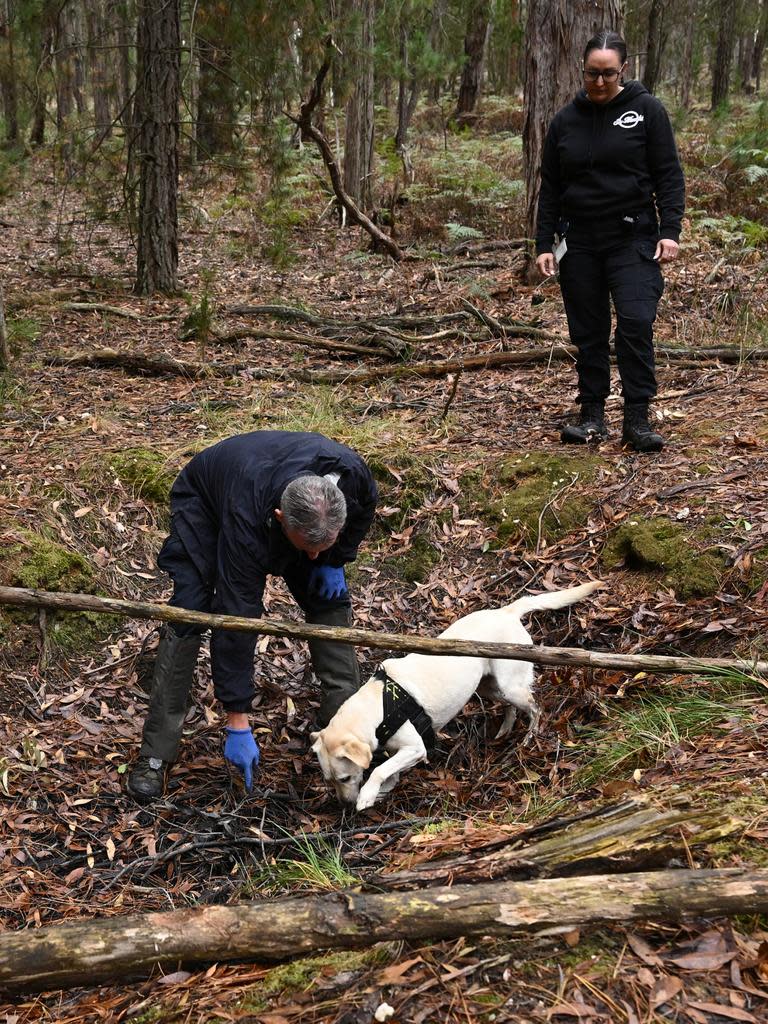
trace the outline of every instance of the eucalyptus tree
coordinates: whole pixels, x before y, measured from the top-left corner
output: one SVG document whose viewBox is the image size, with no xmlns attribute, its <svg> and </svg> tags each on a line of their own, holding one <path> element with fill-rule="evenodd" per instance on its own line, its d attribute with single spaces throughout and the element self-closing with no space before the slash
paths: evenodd
<svg viewBox="0 0 768 1024">
<path fill-rule="evenodd" d="M 12 143 L 18 139 L 19 129 L 17 80 L 15 54 L 15 6 L 12 0 L 0 0 L 0 91 L 5 121 L 5 140 Z"/>
<path fill-rule="evenodd" d="M 549 0 L 529 0 L 526 30 L 526 77 L 524 95 L 523 151 L 526 188 L 526 229 L 528 237 L 534 237 L 538 200 L 540 167 L 545 135 L 550 121 L 557 110 L 573 97 L 582 85 L 581 56 L 587 40 L 603 27 L 621 31 L 623 16 L 621 0 L 573 0 L 566 4 L 558 4 L 555 12 Z"/>
<path fill-rule="evenodd" d="M 492 0 L 468 0 L 467 22 L 464 43 L 464 52 L 465 56 L 454 117 L 458 118 L 474 111 L 482 88 L 486 51 L 491 30 Z"/>
<path fill-rule="evenodd" d="M 711 106 L 714 111 L 727 101 L 729 92 L 731 71 L 735 44 L 736 20 L 738 0 L 719 0 L 719 17 L 717 41 L 712 72 Z"/>
<path fill-rule="evenodd" d="M 133 141 L 139 152 L 139 195 L 136 291 L 139 295 L 158 291 L 170 293 L 177 291 L 178 247 L 178 224 L 177 209 L 180 76 L 180 17 L 179 0 L 139 0 L 137 34 L 137 74 L 135 108 L 136 137 Z"/>
</svg>

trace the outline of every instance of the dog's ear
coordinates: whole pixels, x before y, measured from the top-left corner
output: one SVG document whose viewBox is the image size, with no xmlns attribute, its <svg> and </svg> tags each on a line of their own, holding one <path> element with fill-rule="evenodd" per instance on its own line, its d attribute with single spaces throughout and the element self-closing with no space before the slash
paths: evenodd
<svg viewBox="0 0 768 1024">
<path fill-rule="evenodd" d="M 310 738 L 312 742 L 311 748 L 312 752 L 318 754 L 320 749 L 323 745 L 322 735 L 320 731 L 310 732 Z"/>
<path fill-rule="evenodd" d="M 321 733 L 320 731 L 314 731 L 310 733 L 310 740 L 314 743 L 316 742 L 319 737 L 320 737 Z"/>
<path fill-rule="evenodd" d="M 369 745 L 362 742 L 358 739 L 354 737 L 350 737 L 336 750 L 336 755 L 347 758 L 359 767 L 368 768 L 372 759 L 372 751 Z"/>
</svg>

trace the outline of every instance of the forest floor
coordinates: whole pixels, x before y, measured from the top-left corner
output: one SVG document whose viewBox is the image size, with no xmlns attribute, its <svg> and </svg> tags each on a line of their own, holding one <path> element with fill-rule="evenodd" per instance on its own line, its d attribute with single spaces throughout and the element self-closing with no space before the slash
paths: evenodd
<svg viewBox="0 0 768 1024">
<path fill-rule="evenodd" d="M 475 130 L 444 139 L 424 116 L 413 132 L 416 184 L 397 208 L 397 232 L 410 257 L 397 265 L 327 216 L 321 166 L 308 150 L 272 182 L 247 151 L 238 167 L 184 173 L 182 184 L 179 297 L 146 299 L 131 294 L 134 253 L 116 210 L 119 187 L 91 167 L 68 184 L 51 154 L 5 166 L 0 254 L 14 360 L 0 387 L 0 583 L 163 601 L 169 590 L 154 561 L 165 531 L 168 484 L 192 452 L 234 432 L 278 428 L 319 430 L 360 450 L 377 473 L 382 499 L 372 535 L 351 574 L 357 626 L 433 636 L 466 611 L 507 603 L 522 592 L 604 579 L 607 588 L 567 612 L 539 614 L 530 625 L 536 643 L 629 653 L 764 658 L 768 607 L 768 370 L 749 353 L 768 344 L 764 198 L 732 153 L 760 111 L 746 107 L 724 124 L 699 113 L 678 128 L 688 177 L 689 209 L 680 261 L 669 269 L 657 326 L 658 346 L 698 350 L 684 362 L 660 355 L 656 417 L 669 445 L 650 458 L 621 448 L 619 388 L 607 407 L 612 436 L 595 450 L 563 450 L 558 429 L 573 407 L 574 367 L 560 359 L 431 377 L 405 375 L 387 355 L 363 357 L 257 333 L 289 332 L 374 346 L 408 335 L 407 363 L 550 346 L 482 323 L 466 304 L 496 320 L 524 322 L 568 340 L 557 284 L 523 285 L 519 249 L 482 249 L 482 242 L 521 237 L 520 140 L 491 102 Z M 156 632 L 148 622 L 62 615 L 38 625 L 28 614 L 6 608 L 0 616 L 0 929 L 34 928 L 68 921 L 343 888 L 429 858 L 474 848 L 560 815 L 569 816 L 629 794 L 642 794 L 661 807 L 682 792 L 694 804 L 731 809 L 743 824 L 727 842 L 681 846 L 682 867 L 767 866 L 768 796 L 765 684 L 744 672 L 715 677 L 547 668 L 537 675 L 543 730 L 532 747 L 494 740 L 500 708 L 475 701 L 441 735 L 432 761 L 413 769 L 390 796 L 364 815 L 345 814 L 330 797 L 307 745 L 316 694 L 303 644 L 261 639 L 253 724 L 263 753 L 256 787 L 249 795 L 228 775 L 221 758 L 221 722 L 204 653 L 182 754 L 161 805 L 140 809 L 124 793 L 125 772 L 137 749 Z M 51 992 L 0 1005 L 0 1021 L 21 1022 L 368 1022 L 385 1001 L 398 1021 L 759 1021 L 768 1019 L 768 921 L 754 917 L 588 928 L 558 936 L 383 944 L 364 952 L 324 954 L 286 964 L 214 964 L 96 988 Z M 47 361 L 105 347 L 180 360 L 239 365 L 230 375 L 152 374 Z M 269 303 L 338 320 L 334 329 L 233 309 Z M 353 372 L 361 366 L 393 369 L 378 380 L 314 383 L 300 372 Z M 297 619 L 297 611 L 279 580 L 268 591 L 267 616 Z M 709 358 L 707 348 L 737 347 L 736 362 Z M 350 320 L 399 316 L 365 331 Z M 382 652 L 359 650 L 364 670 L 372 669 Z"/>
</svg>

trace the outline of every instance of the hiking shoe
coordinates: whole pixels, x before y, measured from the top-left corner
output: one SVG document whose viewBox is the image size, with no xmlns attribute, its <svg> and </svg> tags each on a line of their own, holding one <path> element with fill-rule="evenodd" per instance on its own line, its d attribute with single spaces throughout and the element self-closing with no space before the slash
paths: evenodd
<svg viewBox="0 0 768 1024">
<path fill-rule="evenodd" d="M 168 766 L 161 759 L 153 757 L 140 757 L 128 777 L 126 786 L 127 792 L 139 802 L 146 803 L 162 797 L 165 785 L 165 778 Z"/>
<path fill-rule="evenodd" d="M 583 402 L 581 406 L 579 418 L 576 423 L 566 425 L 561 432 L 560 438 L 563 443 L 585 444 L 590 442 L 598 443 L 608 437 L 604 419 L 604 402 Z"/>
<path fill-rule="evenodd" d="M 661 451 L 665 443 L 664 438 L 650 427 L 648 416 L 648 402 L 642 403 L 625 404 L 623 426 L 622 440 L 624 444 L 628 444 L 636 451 L 642 453 L 651 453 Z"/>
</svg>

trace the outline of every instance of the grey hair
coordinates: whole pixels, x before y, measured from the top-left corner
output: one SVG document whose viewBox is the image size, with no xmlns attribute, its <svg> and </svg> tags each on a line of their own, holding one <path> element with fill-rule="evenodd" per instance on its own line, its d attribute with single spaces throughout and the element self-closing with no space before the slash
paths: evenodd
<svg viewBox="0 0 768 1024">
<path fill-rule="evenodd" d="M 307 475 L 296 478 L 285 487 L 280 500 L 280 509 L 283 515 L 283 526 L 299 535 L 310 545 L 323 549 L 331 545 L 345 524 L 347 512 L 345 495 L 329 478 L 315 475 Z"/>
</svg>

